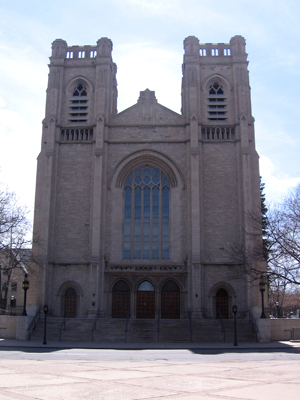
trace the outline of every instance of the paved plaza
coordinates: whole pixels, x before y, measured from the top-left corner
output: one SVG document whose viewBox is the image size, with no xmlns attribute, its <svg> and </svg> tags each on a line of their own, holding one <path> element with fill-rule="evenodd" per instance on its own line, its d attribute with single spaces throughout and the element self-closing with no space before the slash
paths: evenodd
<svg viewBox="0 0 300 400">
<path fill-rule="evenodd" d="M 97 349 L 97 344 L 92 344 L 88 348 L 76 347 L 69 343 L 51 343 L 46 346 L 36 343 L 8 341 L 0 341 L 0 399 L 38 400 L 117 399 L 201 399 L 221 400 L 230 399 L 239 400 L 278 399 L 298 400 L 300 391 L 300 345 L 287 343 L 240 345 L 236 349 L 231 345 L 211 345 L 193 346 L 189 349 L 177 345 L 178 348 L 146 348 L 136 345 L 136 349 L 124 349 L 125 344 L 116 345 L 114 349 Z"/>
</svg>

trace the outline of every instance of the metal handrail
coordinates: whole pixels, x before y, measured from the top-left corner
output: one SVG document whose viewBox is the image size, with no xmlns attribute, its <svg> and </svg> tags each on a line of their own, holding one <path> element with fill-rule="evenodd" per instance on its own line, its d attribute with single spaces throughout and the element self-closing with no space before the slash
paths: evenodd
<svg viewBox="0 0 300 400">
<path fill-rule="evenodd" d="M 59 341 L 61 341 L 61 336 L 62 330 L 65 330 L 66 328 L 66 323 L 69 318 L 68 317 L 68 311 L 65 315 L 62 323 L 59 330 Z"/>
<path fill-rule="evenodd" d="M 193 340 L 193 336 L 192 323 L 192 313 L 189 309 L 188 314 L 189 322 L 190 338 L 190 342 L 194 341 Z"/>
<path fill-rule="evenodd" d="M 38 308 L 28 327 L 27 330 L 27 335 L 28 341 L 30 341 L 31 333 L 34 328 L 35 330 L 35 326 L 37 322 L 40 318 L 40 308 Z"/>
<path fill-rule="evenodd" d="M 219 319 L 221 323 L 221 330 L 223 334 L 223 341 L 225 344 L 226 336 L 226 332 L 224 322 L 223 320 L 221 311 L 219 309 Z"/>
<path fill-rule="evenodd" d="M 97 322 L 100 316 L 100 312 L 101 311 L 97 310 L 96 316 L 95 316 L 92 329 L 92 343 L 94 340 L 94 333 L 97 329 Z"/>
<path fill-rule="evenodd" d="M 159 343 L 160 328 L 160 316 L 158 316 L 157 321 L 157 340 Z"/>
<path fill-rule="evenodd" d="M 260 341 L 258 339 L 258 337 L 259 329 L 256 322 L 255 318 L 254 318 L 252 313 L 250 309 L 249 312 L 249 320 L 252 324 L 252 328 L 254 333 L 255 333 L 256 338 L 256 342 Z"/>
<path fill-rule="evenodd" d="M 125 343 L 127 340 L 127 335 L 129 320 L 130 316 L 130 312 L 128 309 L 126 317 L 125 332 Z"/>
</svg>

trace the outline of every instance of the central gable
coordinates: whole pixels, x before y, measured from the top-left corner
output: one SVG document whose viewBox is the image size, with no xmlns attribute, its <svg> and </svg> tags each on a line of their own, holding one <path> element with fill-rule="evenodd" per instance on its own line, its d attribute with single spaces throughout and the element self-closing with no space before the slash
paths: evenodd
<svg viewBox="0 0 300 400">
<path fill-rule="evenodd" d="M 112 118 L 110 121 L 110 125 L 143 125 L 147 126 L 151 125 L 182 124 L 184 123 L 183 117 L 179 114 L 159 104 L 155 96 L 155 92 L 148 89 L 144 90 L 146 91 L 141 91 L 137 104 L 134 105 L 114 116 Z"/>
</svg>

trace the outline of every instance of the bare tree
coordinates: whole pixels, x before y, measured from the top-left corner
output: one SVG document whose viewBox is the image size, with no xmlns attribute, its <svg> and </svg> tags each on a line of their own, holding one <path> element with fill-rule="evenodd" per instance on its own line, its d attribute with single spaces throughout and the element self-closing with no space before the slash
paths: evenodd
<svg viewBox="0 0 300 400">
<path fill-rule="evenodd" d="M 227 251 L 232 262 L 239 264 L 244 266 L 247 276 L 254 280 L 260 279 L 262 272 L 261 266 L 267 262 L 267 272 L 269 284 L 271 292 L 284 294 L 291 285 L 300 285 L 300 184 L 287 196 L 283 202 L 275 205 L 267 209 L 262 202 L 262 209 L 251 215 L 247 215 L 247 226 L 251 228 L 245 234 L 245 240 L 230 246 Z M 282 303 L 283 299 L 275 300 Z"/>
<path fill-rule="evenodd" d="M 28 211 L 26 207 L 19 204 L 18 200 L 15 194 L 0 184 L 0 305 L 2 309 L 5 309 L 7 305 L 7 298 L 8 288 L 13 275 L 13 270 L 20 269 L 27 273 L 26 266 L 29 260 L 31 249 L 31 241 L 28 236 L 31 229 L 31 225 L 28 219 Z"/>
<path fill-rule="evenodd" d="M 300 185 L 298 185 L 285 199 L 282 203 L 277 205 L 270 211 L 268 216 L 269 224 L 268 230 L 269 252 L 269 258 L 268 263 L 270 271 L 270 275 L 285 281 L 289 284 L 300 285 Z"/>
</svg>

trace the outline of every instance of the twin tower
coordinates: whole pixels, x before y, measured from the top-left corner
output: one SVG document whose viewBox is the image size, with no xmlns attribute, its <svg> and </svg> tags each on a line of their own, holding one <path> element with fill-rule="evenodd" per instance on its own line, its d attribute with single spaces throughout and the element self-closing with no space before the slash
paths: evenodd
<svg viewBox="0 0 300 400">
<path fill-rule="evenodd" d="M 251 246 L 247 232 L 252 231 L 246 216 L 260 211 L 260 194 L 258 156 L 256 152 L 245 42 L 242 36 L 235 36 L 226 44 L 200 44 L 196 36 L 184 39 L 184 53 L 182 69 L 182 115 L 159 104 L 154 92 L 148 89 L 141 91 L 137 103 L 122 112 L 117 113 L 117 94 L 116 65 L 112 59 L 112 41 L 102 37 L 95 46 L 70 46 L 62 39 L 53 41 L 41 149 L 38 157 L 34 233 L 38 240 L 33 249 L 39 260 L 29 295 L 32 306 L 48 304 L 50 315 L 93 318 L 97 312 L 104 318 L 186 318 L 190 312 L 196 318 L 232 318 L 232 305 L 236 304 L 241 319 L 251 310 L 256 315 L 259 311 L 259 289 L 249 283 L 246 266 L 232 259 L 229 249 L 241 246 L 247 250 Z"/>
</svg>

